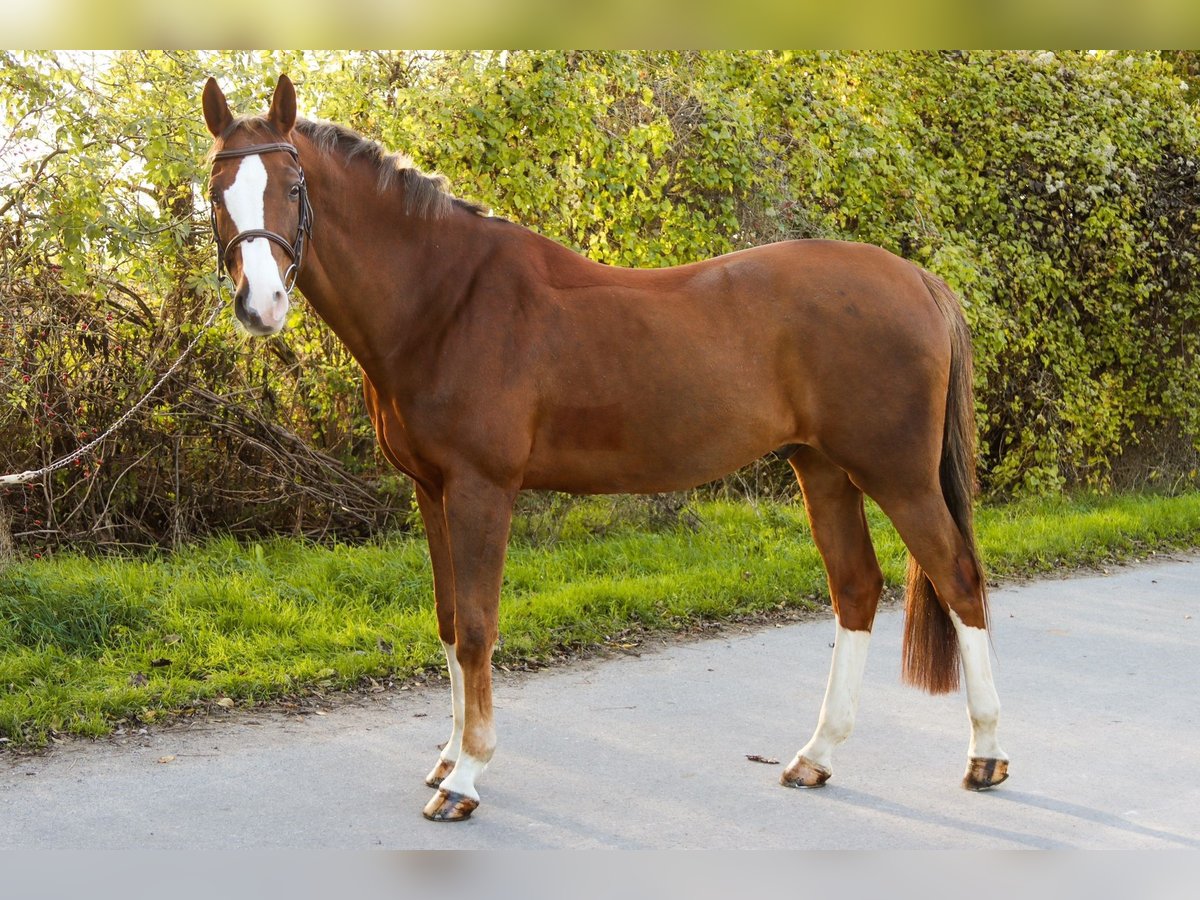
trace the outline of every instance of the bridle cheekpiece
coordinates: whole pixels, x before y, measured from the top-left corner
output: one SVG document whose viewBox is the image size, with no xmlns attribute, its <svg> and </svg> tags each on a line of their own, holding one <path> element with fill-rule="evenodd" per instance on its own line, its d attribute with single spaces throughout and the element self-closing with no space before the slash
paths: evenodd
<svg viewBox="0 0 1200 900">
<path fill-rule="evenodd" d="M 295 238 L 290 243 L 285 237 L 266 229 L 249 229 L 238 233 L 227 244 L 222 245 L 217 226 L 216 207 L 210 204 L 210 221 L 217 248 L 218 279 L 227 275 L 229 254 L 239 243 L 259 237 L 269 240 L 282 248 L 291 260 L 291 264 L 284 275 L 285 290 L 290 293 L 303 263 L 305 247 L 311 236 L 313 216 L 303 171 L 301 167 L 299 186 L 299 220 Z M 213 160 L 228 159 L 273 152 L 289 152 L 299 165 L 298 149 L 292 143 L 276 142 L 219 151 L 213 154 Z"/>
</svg>

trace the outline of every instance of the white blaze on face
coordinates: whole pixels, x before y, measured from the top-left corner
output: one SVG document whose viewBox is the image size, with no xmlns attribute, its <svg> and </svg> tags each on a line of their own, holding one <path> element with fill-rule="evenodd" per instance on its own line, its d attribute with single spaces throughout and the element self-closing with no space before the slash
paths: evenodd
<svg viewBox="0 0 1200 900">
<path fill-rule="evenodd" d="M 235 251 L 241 253 L 242 275 L 248 286 L 245 308 L 261 320 L 265 333 L 276 333 L 283 327 L 289 307 L 286 291 L 279 268 L 271 251 L 271 242 L 264 238 L 253 238 L 240 243 Z M 250 230 L 265 230 L 265 194 L 269 176 L 259 155 L 251 155 L 242 159 L 234 181 L 224 193 L 223 201 L 238 233 Z"/>
</svg>

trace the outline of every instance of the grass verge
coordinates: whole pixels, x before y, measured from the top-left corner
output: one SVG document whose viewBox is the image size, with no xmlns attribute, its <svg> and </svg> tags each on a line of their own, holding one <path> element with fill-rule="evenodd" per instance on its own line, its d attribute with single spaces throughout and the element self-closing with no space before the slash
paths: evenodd
<svg viewBox="0 0 1200 900">
<path fill-rule="evenodd" d="M 0 749 L 37 747 L 59 734 L 103 735 L 119 724 L 147 722 L 202 710 L 356 687 L 375 679 L 408 679 L 443 665 L 432 609 L 430 570 L 424 540 L 403 535 L 366 546 L 319 547 L 284 539 L 249 545 L 220 539 L 170 555 L 96 559 L 70 555 L 0 564 Z M 506 572 L 497 665 L 543 664 L 579 650 L 623 643 L 630 635 L 690 629 L 701 623 L 820 607 L 827 602 L 824 573 L 799 504 L 697 502 L 682 523 L 647 529 L 615 499 L 597 498 L 567 507 L 550 532 L 530 517 L 517 522 Z M 981 508 L 978 519 L 980 541 L 992 578 L 1011 578 L 1200 545 L 1200 493 L 1168 497 L 1151 495 L 1068 498 Z M 872 507 L 868 515 L 888 584 L 902 584 L 907 556 L 885 517 Z"/>
</svg>

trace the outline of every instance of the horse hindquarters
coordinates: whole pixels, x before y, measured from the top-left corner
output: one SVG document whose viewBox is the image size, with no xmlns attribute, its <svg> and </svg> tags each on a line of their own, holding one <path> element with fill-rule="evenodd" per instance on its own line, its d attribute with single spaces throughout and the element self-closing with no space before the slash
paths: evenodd
<svg viewBox="0 0 1200 900">
<path fill-rule="evenodd" d="M 999 704 L 990 666 L 986 582 L 975 539 L 972 508 L 975 483 L 975 430 L 970 335 L 957 298 L 942 280 L 922 271 L 923 278 L 946 323 L 952 341 L 942 446 L 936 474 L 915 472 L 887 483 L 875 496 L 910 551 L 903 673 L 904 680 L 935 694 L 957 689 L 960 661 L 966 680 L 968 712 L 972 731 L 964 787 L 981 791 L 1007 778 L 1007 759 L 996 738 Z"/>
<path fill-rule="evenodd" d="M 988 650 L 985 581 L 974 539 L 971 507 L 974 484 L 974 431 L 969 334 L 956 298 L 940 280 L 921 272 L 924 286 L 939 310 L 922 330 L 904 331 L 897 318 L 894 331 L 878 331 L 874 355 L 827 396 L 836 415 L 825 414 L 815 440 L 825 455 L 807 447 L 791 459 L 803 486 L 815 538 L 826 563 L 838 627 L 829 683 L 817 731 L 783 776 L 784 784 L 814 786 L 829 778 L 832 749 L 850 733 L 877 593 L 872 583 L 878 571 L 864 521 L 858 526 L 851 513 L 860 506 L 859 486 L 872 496 L 893 522 L 911 554 L 904 655 L 904 680 L 937 694 L 956 689 L 960 660 L 965 674 L 972 733 L 965 786 L 976 790 L 990 787 L 1006 778 L 1007 759 L 995 737 L 999 706 L 992 678 Z M 885 391 L 857 393 L 868 367 L 872 378 L 891 375 Z M 880 374 L 878 367 L 889 358 L 914 362 Z"/>
</svg>

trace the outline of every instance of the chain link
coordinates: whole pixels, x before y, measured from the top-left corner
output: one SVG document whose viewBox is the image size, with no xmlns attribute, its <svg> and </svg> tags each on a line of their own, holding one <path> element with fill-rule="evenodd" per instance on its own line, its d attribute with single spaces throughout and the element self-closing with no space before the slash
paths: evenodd
<svg viewBox="0 0 1200 900">
<path fill-rule="evenodd" d="M 142 408 L 161 387 L 180 367 L 190 355 L 207 331 L 215 322 L 225 302 L 218 289 L 218 303 L 199 331 L 177 360 L 158 380 L 137 403 L 119 417 L 113 424 L 97 437 L 63 457 L 42 468 L 28 471 L 0 476 L 0 487 L 30 483 L 69 465 L 89 453 L 120 428 Z"/>
<path fill-rule="evenodd" d="M 271 232 L 256 230 L 240 233 L 227 245 L 222 245 L 217 229 L 215 209 L 210 209 L 210 220 L 217 245 L 218 303 L 196 336 L 188 345 L 179 358 L 137 402 L 100 435 L 69 454 L 40 469 L 0 476 L 0 487 L 30 483 L 44 476 L 67 466 L 89 453 L 132 418 L 179 368 L 215 321 L 225 303 L 220 287 L 227 274 L 224 255 L 239 242 L 256 237 L 264 237 L 284 246 L 293 260 L 284 279 L 290 279 L 285 288 L 290 293 L 303 261 L 306 240 L 311 236 L 312 210 L 301 173 L 300 213 L 296 239 L 293 243 Z M 219 151 L 214 158 L 237 157 L 276 151 L 287 151 L 298 160 L 298 150 L 286 142 Z"/>
</svg>

